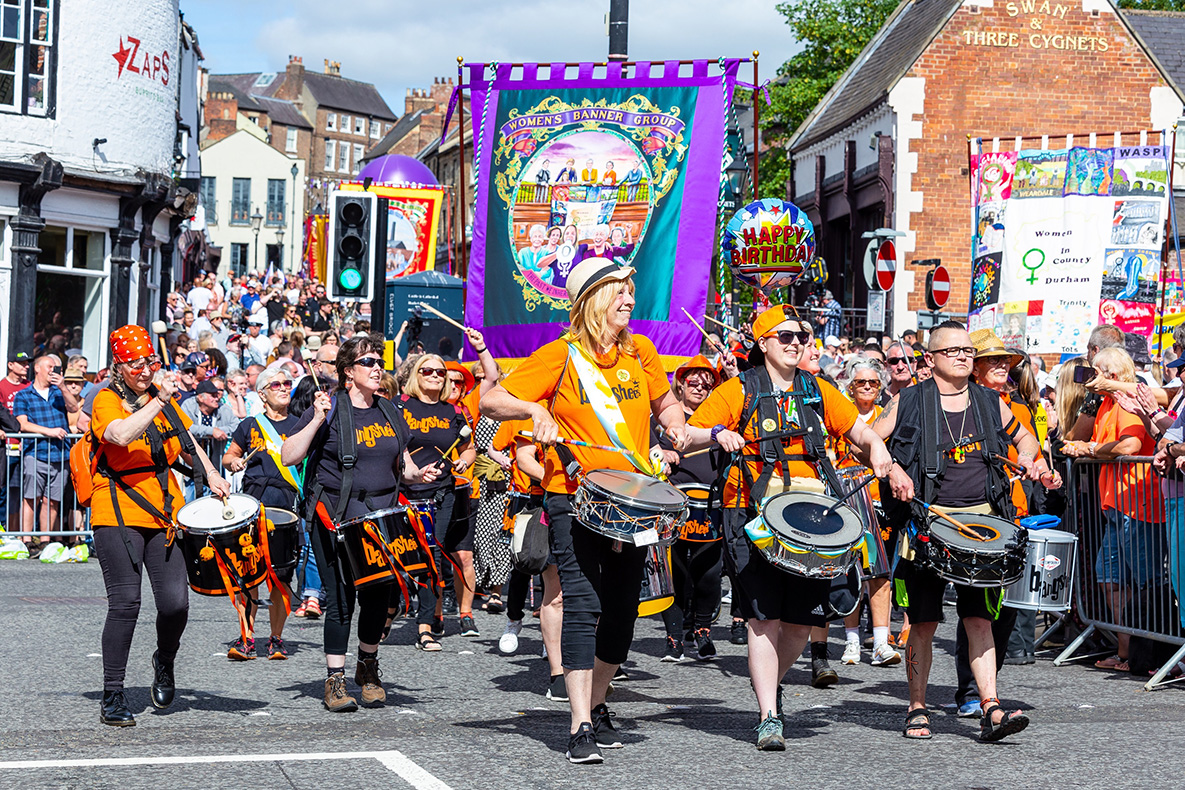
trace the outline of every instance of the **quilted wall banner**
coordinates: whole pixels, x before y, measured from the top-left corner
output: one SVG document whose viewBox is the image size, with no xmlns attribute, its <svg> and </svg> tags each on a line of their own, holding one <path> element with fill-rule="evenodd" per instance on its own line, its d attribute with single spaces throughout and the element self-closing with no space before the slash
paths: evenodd
<svg viewBox="0 0 1185 790">
<path fill-rule="evenodd" d="M 721 62 L 608 64 L 495 66 L 467 64 L 476 141 L 477 192 L 465 316 L 468 325 L 481 327 L 496 358 L 522 358 L 561 335 L 570 314 L 565 284 L 572 269 L 586 257 L 603 257 L 635 268 L 636 302 L 630 327 L 653 340 L 666 361 L 697 354 L 701 338 L 695 326 L 673 320 L 685 310 L 695 315 L 706 302 L 716 226 L 727 101 L 731 100 L 739 60 Z"/>
<path fill-rule="evenodd" d="M 973 141 L 970 170 L 973 225 L 973 258 L 969 316 L 970 329 L 992 328 L 1005 343 L 1032 353 L 1084 354 L 1089 333 L 1097 323 L 1114 323 L 1125 331 L 1151 336 L 1156 316 L 1164 230 L 1169 211 L 1167 145 L 1070 146 L 1060 149 L 982 150 L 983 141 Z M 1161 132 L 1143 133 L 1142 137 L 1165 142 Z"/>
<path fill-rule="evenodd" d="M 438 227 L 444 193 L 441 187 L 404 187 L 396 185 L 372 185 L 370 191 L 389 202 L 386 221 L 385 282 L 390 283 L 401 277 L 434 268 Z M 362 184 L 343 184 L 342 189 L 348 191 L 361 191 Z"/>
</svg>

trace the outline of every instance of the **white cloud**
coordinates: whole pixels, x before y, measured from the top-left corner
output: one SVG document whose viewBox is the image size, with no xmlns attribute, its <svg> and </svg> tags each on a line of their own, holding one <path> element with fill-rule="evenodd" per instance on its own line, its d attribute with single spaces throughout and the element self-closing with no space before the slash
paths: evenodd
<svg viewBox="0 0 1185 790">
<path fill-rule="evenodd" d="M 608 45 L 605 20 L 608 0 L 486 0 L 423 2 L 368 0 L 296 0 L 273 8 L 275 14 L 264 18 L 254 42 L 272 69 L 283 70 L 290 55 L 301 55 L 307 69 L 320 70 L 324 59 L 341 61 L 343 76 L 375 83 L 396 113 L 402 113 L 406 88 L 430 85 L 435 77 L 455 76 L 457 55 L 471 62 L 604 61 Z M 635 0 L 631 5 L 629 48 L 630 59 L 710 58 L 748 56 L 754 49 L 761 50 L 762 79 L 769 78 L 796 49 L 789 29 L 771 0 Z M 228 64 L 218 63 L 217 70 L 240 70 Z M 752 76 L 745 66 L 744 79 Z"/>
</svg>

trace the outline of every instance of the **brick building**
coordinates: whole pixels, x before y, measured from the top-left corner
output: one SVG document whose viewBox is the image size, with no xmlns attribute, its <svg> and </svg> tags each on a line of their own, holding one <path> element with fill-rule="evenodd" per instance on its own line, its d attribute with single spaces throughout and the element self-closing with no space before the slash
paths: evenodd
<svg viewBox="0 0 1185 790">
<path fill-rule="evenodd" d="M 364 162 L 390 153 L 415 157 L 428 146 L 439 141 L 443 121 L 454 86 L 453 78 L 436 78 L 430 89 L 409 88 L 405 97 L 405 110 L 399 121 L 366 154 Z"/>
<path fill-rule="evenodd" d="M 1170 128 L 1182 112 L 1180 34 L 1185 32 L 1180 15 L 1150 15 L 1118 11 L 1109 0 L 905 0 L 794 135 L 789 144 L 794 167 L 789 198 L 808 212 L 817 229 L 819 250 L 830 266 L 829 286 L 846 307 L 866 307 L 868 290 L 863 277 L 864 232 L 885 226 L 906 234 L 897 240 L 899 271 L 890 301 L 897 331 L 916 325 L 918 309 L 925 309 L 925 268 L 910 265 L 911 261 L 940 258 L 952 275 L 952 293 L 946 312 L 955 316 L 966 313 L 971 275 L 968 137 L 999 138 L 1010 147 L 1015 136 L 1050 134 L 1050 148 L 1065 146 L 1066 135 L 1105 132 Z M 1041 147 L 1038 141 L 1028 141 L 1024 147 Z"/>
</svg>

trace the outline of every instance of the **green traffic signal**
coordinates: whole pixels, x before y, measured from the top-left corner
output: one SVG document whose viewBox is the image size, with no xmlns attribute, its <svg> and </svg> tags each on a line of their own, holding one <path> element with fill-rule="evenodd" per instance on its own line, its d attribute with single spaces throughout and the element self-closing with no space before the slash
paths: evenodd
<svg viewBox="0 0 1185 790">
<path fill-rule="evenodd" d="M 339 282 L 342 287 L 348 290 L 357 290 L 362 284 L 362 274 L 358 269 L 350 268 L 343 268 L 339 275 Z"/>
</svg>

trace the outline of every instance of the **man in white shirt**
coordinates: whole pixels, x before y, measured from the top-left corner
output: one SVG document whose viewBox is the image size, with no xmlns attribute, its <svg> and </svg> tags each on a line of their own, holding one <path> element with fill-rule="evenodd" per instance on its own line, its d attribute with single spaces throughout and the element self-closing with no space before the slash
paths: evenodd
<svg viewBox="0 0 1185 790">
<path fill-rule="evenodd" d="M 205 286 L 205 279 L 202 275 L 195 279 L 195 286 L 187 293 L 187 300 L 196 313 L 207 310 L 210 302 L 215 297 L 214 292 Z"/>
<path fill-rule="evenodd" d="M 250 316 L 248 320 L 249 345 L 262 360 L 266 361 L 273 348 L 270 338 L 261 332 L 261 328 L 267 324 L 266 312 L 262 311 Z"/>
</svg>

